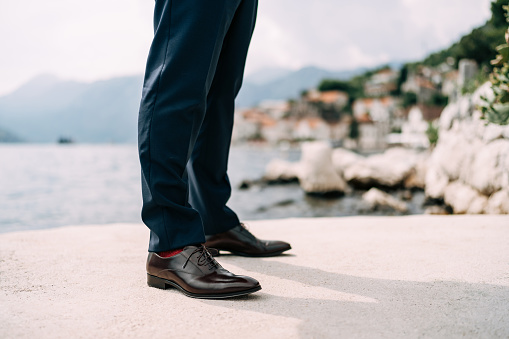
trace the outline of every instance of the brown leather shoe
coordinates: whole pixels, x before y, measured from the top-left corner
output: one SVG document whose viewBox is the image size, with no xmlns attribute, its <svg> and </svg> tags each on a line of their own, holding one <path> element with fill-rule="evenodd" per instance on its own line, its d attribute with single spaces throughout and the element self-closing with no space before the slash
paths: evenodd
<svg viewBox="0 0 509 339">
<path fill-rule="evenodd" d="M 244 224 L 241 224 L 228 231 L 214 235 L 206 236 L 206 241 L 205 246 L 221 251 L 228 251 L 236 255 L 251 257 L 267 257 L 276 256 L 286 251 L 291 249 L 290 244 L 282 241 L 269 241 L 257 239 L 255 236 L 248 231 Z"/>
<path fill-rule="evenodd" d="M 152 252 L 148 254 L 147 265 L 147 282 L 149 286 L 158 288 L 165 289 L 171 286 L 178 289 L 187 296 L 196 298 L 213 299 L 221 299 L 245 295 L 261 290 L 260 283 L 251 277 L 235 275 L 223 268 L 212 256 L 208 251 L 205 246 L 201 246 L 188 246 L 180 253 L 174 256 L 168 258 L 164 258 Z"/>
</svg>

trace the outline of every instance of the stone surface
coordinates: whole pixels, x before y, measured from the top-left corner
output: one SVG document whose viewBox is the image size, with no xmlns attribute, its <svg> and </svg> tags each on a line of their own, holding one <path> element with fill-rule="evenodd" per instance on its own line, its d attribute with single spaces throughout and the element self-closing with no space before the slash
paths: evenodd
<svg viewBox="0 0 509 339">
<path fill-rule="evenodd" d="M 376 188 L 373 188 L 368 191 L 362 195 L 363 200 L 370 206 L 370 208 L 374 209 L 378 207 L 389 207 L 401 212 L 406 212 L 408 209 L 407 205 L 402 201 L 396 199 L 390 195 Z"/>
<path fill-rule="evenodd" d="M 449 215 L 449 214 L 445 207 L 441 206 L 434 205 L 432 206 L 427 207 L 424 214 L 429 215 Z"/>
<path fill-rule="evenodd" d="M 427 197 L 434 199 L 443 199 L 447 185 L 449 184 L 449 179 L 447 175 L 440 167 L 436 166 L 431 166 L 427 169 L 425 183 L 426 183 L 425 188 L 425 192 Z"/>
<path fill-rule="evenodd" d="M 471 186 L 488 196 L 497 191 L 509 187 L 509 140 L 496 140 L 480 148 L 476 149 L 473 160 L 465 169 L 466 175 L 461 178 Z"/>
<path fill-rule="evenodd" d="M 278 159 L 274 159 L 266 166 L 265 173 L 263 179 L 267 181 L 287 181 L 295 179 L 298 177 L 299 165 L 298 163 L 294 163 L 283 160 Z"/>
<path fill-rule="evenodd" d="M 364 186 L 384 186 L 391 187 L 402 186 L 404 181 L 413 171 L 418 161 L 418 154 L 414 151 L 401 148 L 394 148 L 387 150 L 384 154 L 370 156 L 361 161 L 358 161 L 344 170 L 344 178 L 351 184 Z"/>
<path fill-rule="evenodd" d="M 143 225 L 108 225 L 71 227 L 0 235 L 0 337 L 5 339 L 52 338 L 268 338 L 509 338 L 509 246 L 508 216 L 413 216 L 409 217 L 358 217 L 274 220 L 248 223 L 252 232 L 264 239 L 285 239 L 294 248 L 282 257 L 254 259 L 224 255 L 217 260 L 232 272 L 253 276 L 261 282 L 262 290 L 247 297 L 228 300 L 200 300 L 188 298 L 175 290 L 161 290 L 147 287 L 145 273 L 146 254 L 149 232 Z"/>
<path fill-rule="evenodd" d="M 344 171 L 349 167 L 366 158 L 354 152 L 347 150 L 343 148 L 337 148 L 332 151 L 332 162 L 335 170 L 341 175 L 343 175 Z"/>
<path fill-rule="evenodd" d="M 488 201 L 485 211 L 488 214 L 509 214 L 509 189 L 505 189 L 491 195 Z"/>
<path fill-rule="evenodd" d="M 317 193 L 344 192 L 347 188 L 347 184 L 340 175 L 336 172 L 332 163 L 332 150 L 329 144 L 324 142 L 310 142 L 302 144 L 302 154 L 299 167 L 298 176 L 300 184 L 303 190 L 308 193 Z"/>
<path fill-rule="evenodd" d="M 430 162 L 436 169 L 438 171 L 442 172 L 447 175 L 449 181 L 457 180 L 460 176 L 461 171 L 468 163 L 471 157 L 470 152 L 469 143 L 460 135 L 454 135 L 450 132 L 448 133 L 443 133 L 440 138 L 438 143 L 432 154 Z"/>
<path fill-rule="evenodd" d="M 445 190 L 444 199 L 445 203 L 452 207 L 455 214 L 476 213 L 482 213 L 487 202 L 487 198 L 474 189 L 469 186 L 457 181 L 451 183 L 447 186 Z"/>
<path fill-rule="evenodd" d="M 443 199 L 453 207 L 455 213 L 489 213 L 502 210 L 498 207 L 490 207 L 488 200 L 489 196 L 496 192 L 509 189 L 509 141 L 506 137 L 509 133 L 509 126 L 500 126 L 486 123 L 477 108 L 482 103 L 481 96 L 492 97 L 493 93 L 489 83 L 485 83 L 473 95 L 460 97 L 457 102 L 450 103 L 442 113 L 439 123 L 439 141 L 430 158 L 426 176 L 426 196 L 435 199 Z M 493 206 L 501 205 L 497 199 Z"/>
<path fill-rule="evenodd" d="M 425 189 L 426 183 L 426 179 L 427 171 L 429 160 L 429 153 L 424 153 L 419 155 L 415 165 L 406 179 L 405 178 L 404 184 L 405 188 L 409 188 L 411 189 L 416 188 L 421 189 Z"/>
</svg>

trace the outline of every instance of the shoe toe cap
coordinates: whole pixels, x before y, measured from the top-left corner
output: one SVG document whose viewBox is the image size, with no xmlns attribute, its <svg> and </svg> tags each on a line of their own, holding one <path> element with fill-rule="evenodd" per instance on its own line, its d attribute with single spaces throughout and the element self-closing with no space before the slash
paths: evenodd
<svg viewBox="0 0 509 339">
<path fill-rule="evenodd" d="M 285 251 L 291 249 L 291 245 L 289 243 L 282 241 L 267 241 L 266 243 L 266 247 L 268 251 L 273 252 L 278 252 Z"/>
</svg>

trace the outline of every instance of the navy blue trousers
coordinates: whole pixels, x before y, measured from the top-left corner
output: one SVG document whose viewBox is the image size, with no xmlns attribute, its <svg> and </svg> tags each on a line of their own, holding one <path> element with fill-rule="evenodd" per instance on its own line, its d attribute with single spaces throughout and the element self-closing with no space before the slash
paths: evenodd
<svg viewBox="0 0 509 339">
<path fill-rule="evenodd" d="M 188 245 L 204 243 L 206 234 L 214 234 L 226 231 L 240 224 L 237 215 L 226 206 L 231 193 L 231 188 L 227 174 L 227 165 L 233 124 L 234 100 L 241 87 L 246 57 L 256 18 L 257 0 L 156 0 L 154 15 L 154 36 L 147 62 L 138 125 L 139 153 L 142 171 L 142 192 L 143 196 L 142 219 L 150 230 L 149 251 L 159 252 L 181 248 Z"/>
</svg>

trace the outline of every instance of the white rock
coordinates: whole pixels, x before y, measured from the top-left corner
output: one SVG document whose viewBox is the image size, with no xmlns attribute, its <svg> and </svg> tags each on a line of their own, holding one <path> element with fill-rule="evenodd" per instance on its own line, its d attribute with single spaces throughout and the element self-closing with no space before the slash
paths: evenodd
<svg viewBox="0 0 509 339">
<path fill-rule="evenodd" d="M 469 144 L 459 133 L 447 132 L 441 136 L 437 145 L 433 152 L 431 159 L 432 165 L 438 167 L 437 171 L 441 170 L 443 172 L 447 175 L 450 181 L 458 180 L 461 170 L 464 166 L 466 161 L 470 160 L 470 151 Z"/>
<path fill-rule="evenodd" d="M 344 192 L 347 188 L 346 183 L 334 169 L 332 162 L 332 150 L 329 144 L 325 142 L 310 142 L 302 145 L 302 155 L 299 167 L 298 174 L 299 181 L 302 188 L 306 193 L 311 193 Z"/>
<path fill-rule="evenodd" d="M 504 138 L 509 140 L 509 125 L 505 126 L 505 127 L 503 135 Z"/>
<path fill-rule="evenodd" d="M 484 128 L 483 135 L 482 137 L 484 142 L 487 143 L 491 142 L 497 139 L 502 138 L 504 137 L 505 127 L 506 126 L 495 125 L 497 124 L 488 123 Z"/>
<path fill-rule="evenodd" d="M 491 82 L 488 81 L 481 86 L 472 94 L 472 98 L 471 100 L 474 107 L 480 106 L 484 104 L 484 101 L 480 98 L 484 96 L 490 100 L 494 98 L 494 94 L 491 85 L 492 87 Z"/>
<path fill-rule="evenodd" d="M 458 101 L 458 118 L 462 120 L 463 120 L 472 116 L 474 105 L 473 107 L 472 101 L 470 96 L 462 96 Z"/>
<path fill-rule="evenodd" d="M 332 151 L 332 162 L 335 169 L 341 176 L 348 167 L 365 159 L 365 157 L 351 151 L 341 148 L 337 148 Z"/>
<path fill-rule="evenodd" d="M 383 154 L 371 156 L 361 161 L 358 161 L 344 170 L 344 177 L 348 182 L 352 182 L 367 186 L 372 185 L 378 185 L 392 187 L 401 185 L 404 181 L 413 171 L 419 157 L 415 151 L 399 148 L 394 148 L 387 151 Z"/>
<path fill-rule="evenodd" d="M 458 117 L 459 113 L 459 105 L 455 102 L 451 103 L 445 107 L 441 114 L 439 122 L 439 126 L 440 130 L 445 131 L 449 130 L 452 126 L 454 120 Z"/>
<path fill-rule="evenodd" d="M 273 159 L 266 167 L 264 178 L 266 180 L 271 181 L 286 180 L 290 180 L 294 179 L 298 177 L 298 173 L 299 163 L 293 163 L 286 161 L 278 159 Z"/>
<path fill-rule="evenodd" d="M 493 97 L 490 83 L 484 83 L 473 95 L 460 97 L 457 102 L 449 104 L 442 112 L 439 125 L 439 141 L 430 158 L 428 169 L 426 175 L 426 196 L 437 199 L 442 198 L 453 207 L 455 213 L 481 213 L 489 208 L 488 196 L 494 192 L 509 188 L 509 140 L 505 139 L 509 134 L 509 126 L 501 126 L 490 124 L 481 119 L 481 114 L 477 107 L 483 103 L 481 97 Z"/>
<path fill-rule="evenodd" d="M 376 188 L 372 188 L 362 195 L 363 200 L 371 207 L 369 208 L 374 208 L 380 206 L 387 206 L 401 212 L 405 212 L 408 210 L 407 205 L 403 202 L 398 200 L 386 193 Z"/>
<path fill-rule="evenodd" d="M 482 123 L 482 121 L 475 120 L 472 116 L 472 119 L 469 119 L 465 121 L 460 122 L 459 126 L 459 130 L 461 134 L 461 137 L 469 143 L 479 141 L 478 136 L 478 134 L 484 134 L 484 126 L 479 127 L 479 123 L 483 124 Z M 479 130 L 482 129 L 482 131 Z"/>
<path fill-rule="evenodd" d="M 479 195 L 479 196 L 473 199 L 468 208 L 466 212 L 468 214 L 483 214 L 485 210 L 488 203 L 488 197 L 487 197 L 483 195 Z"/>
<path fill-rule="evenodd" d="M 417 161 L 413 169 L 410 174 L 405 180 L 404 184 L 406 188 L 417 188 L 424 189 L 426 185 L 426 177 L 428 166 L 429 158 L 429 154 L 425 153 L 419 156 Z"/>
<path fill-rule="evenodd" d="M 480 193 L 469 186 L 457 181 L 451 183 L 446 187 L 444 195 L 444 199 L 445 203 L 451 206 L 455 214 L 464 214 L 470 212 L 475 212 L 478 208 L 479 205 L 486 205 L 486 202 L 482 201 L 483 197 Z M 477 213 L 481 213 L 483 211 L 483 207 L 482 209 Z M 470 208 L 471 204 L 473 206 L 471 210 Z"/>
<path fill-rule="evenodd" d="M 509 140 L 501 139 L 492 142 L 479 149 L 476 150 L 472 162 L 467 167 L 466 174 L 461 177 L 465 182 L 484 194 L 488 196 L 495 192 L 505 188 L 509 188 Z"/>
<path fill-rule="evenodd" d="M 429 167 L 426 173 L 425 184 L 425 195 L 430 198 L 435 199 L 442 199 L 444 196 L 446 187 L 449 183 L 449 177 L 440 168 L 436 166 L 431 166 L 433 167 Z"/>
<path fill-rule="evenodd" d="M 445 207 L 439 206 L 431 206 L 427 208 L 426 209 L 424 213 L 424 214 L 431 215 L 447 215 L 449 214 Z"/>
<path fill-rule="evenodd" d="M 479 140 L 483 140 L 485 132 L 486 126 L 486 121 L 482 119 L 481 118 L 482 114 L 479 110 L 475 110 L 472 116 L 472 119 L 471 123 L 473 127 L 474 132 L 473 137 L 474 137 Z"/>
<path fill-rule="evenodd" d="M 488 201 L 485 211 L 486 214 L 509 214 L 509 189 L 505 189 L 492 194 Z M 509 219 L 508 222 L 509 225 Z"/>
<path fill-rule="evenodd" d="M 471 143 L 466 145 L 464 148 L 462 153 L 464 158 L 463 158 L 459 167 L 459 174 L 458 178 L 463 182 L 472 186 L 469 182 L 469 179 L 472 174 L 473 168 L 473 164 L 477 155 L 485 149 L 485 145 L 480 139 L 476 139 Z"/>
</svg>

